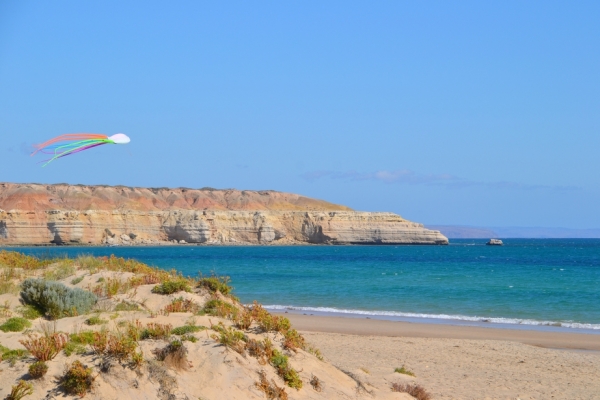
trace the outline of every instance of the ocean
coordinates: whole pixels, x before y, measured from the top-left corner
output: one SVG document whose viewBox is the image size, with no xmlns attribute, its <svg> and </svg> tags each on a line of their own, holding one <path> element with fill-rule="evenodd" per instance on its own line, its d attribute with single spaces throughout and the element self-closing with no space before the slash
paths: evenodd
<svg viewBox="0 0 600 400">
<path fill-rule="evenodd" d="M 319 314 L 343 315 L 353 317 L 519 328 L 561 330 L 600 333 L 600 239 L 504 239 L 505 246 L 485 246 L 485 240 L 452 240 L 449 246 L 230 246 L 95 247 L 21 247 L 11 249 L 31 254 L 76 255 L 89 254 L 100 256 L 114 254 L 121 257 L 137 259 L 151 265 L 167 269 L 174 268 L 189 276 L 217 274 L 230 276 L 237 295 L 244 304 L 256 300 L 273 310 Z"/>
</svg>

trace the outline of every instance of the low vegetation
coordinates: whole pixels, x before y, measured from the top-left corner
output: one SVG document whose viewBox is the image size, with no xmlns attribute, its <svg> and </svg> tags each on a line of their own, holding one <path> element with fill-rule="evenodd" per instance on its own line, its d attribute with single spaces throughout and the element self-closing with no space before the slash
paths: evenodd
<svg viewBox="0 0 600 400">
<path fill-rule="evenodd" d="M 37 361 L 35 362 L 29 366 L 28 371 L 30 376 L 34 379 L 38 379 L 42 378 L 47 372 L 48 370 L 48 365 L 43 361 Z"/>
<path fill-rule="evenodd" d="M 259 382 L 255 383 L 255 386 L 260 390 L 265 393 L 267 399 L 272 400 L 287 400 L 288 396 L 284 388 L 279 386 L 272 380 L 269 382 L 266 377 L 266 373 L 263 371 L 259 371 Z"/>
<path fill-rule="evenodd" d="M 213 274 L 212 276 L 208 277 L 202 277 L 198 280 L 197 287 L 205 288 L 211 293 L 215 294 L 217 292 L 223 295 L 228 296 L 232 294 L 233 288 L 230 284 L 230 278 L 227 276 L 217 276 Z"/>
<path fill-rule="evenodd" d="M 42 317 L 43 313 L 34 306 L 32 305 L 25 305 L 18 308 L 17 311 L 21 314 L 23 318 L 25 318 L 29 320 L 34 320 L 39 318 Z"/>
<path fill-rule="evenodd" d="M 320 379 L 316 376 L 315 375 L 311 375 L 311 378 L 310 383 L 314 390 L 318 392 L 321 392 L 322 390 L 322 383 Z"/>
<path fill-rule="evenodd" d="M 406 393 L 413 397 L 417 400 L 431 400 L 432 398 L 430 394 L 421 386 L 417 384 L 413 383 L 408 383 L 404 384 L 400 383 L 393 383 L 391 388 L 393 392 L 397 392 Z"/>
<path fill-rule="evenodd" d="M 171 368 L 182 370 L 187 370 L 189 367 L 189 363 L 187 359 L 187 349 L 181 340 L 174 340 L 169 343 L 166 347 L 162 348 L 158 348 L 153 351 L 158 361 L 163 361 L 165 365 Z"/>
<path fill-rule="evenodd" d="M 191 345 L 205 336 L 197 333 L 209 328 L 196 324 L 197 315 L 207 315 L 222 319 L 217 324 L 210 322 L 212 333 L 206 335 L 225 347 L 246 357 L 246 353 L 257 359 L 259 364 L 274 370 L 289 387 L 299 390 L 304 386 L 297 370 L 291 367 L 290 357 L 303 350 L 322 360 L 320 352 L 306 343 L 304 338 L 285 317 L 273 315 L 256 302 L 249 306 L 243 306 L 233 294 L 230 278 L 213 275 L 196 279 L 184 277 L 174 271 L 164 271 L 136 261 L 113 256 L 103 257 L 81 256 L 75 259 L 25 256 L 15 252 L 0 251 L 0 294 L 3 284 L 20 288 L 23 305 L 11 310 L 9 302 L 0 307 L 0 317 L 6 319 L 0 328 L 4 332 L 25 332 L 19 342 L 26 348 L 13 350 L 0 346 L 1 359 L 13 366 L 20 360 L 30 356 L 36 360 L 30 364 L 19 363 L 18 368 L 28 368 L 30 379 L 39 379 L 47 375 L 49 362 L 61 352 L 71 360 L 59 381 L 65 393 L 82 397 L 91 390 L 96 376 L 92 367 L 83 365 L 79 356 L 93 356 L 97 371 L 104 374 L 117 362 L 124 368 L 136 369 L 137 374 L 148 372 L 151 382 L 158 382 L 160 386 L 158 397 L 170 396 L 176 387 L 176 379 L 168 374 L 169 369 L 185 371 L 191 366 L 187 345 L 196 352 L 198 348 Z M 137 311 L 153 317 L 168 318 L 170 313 L 191 313 L 185 324 L 174 328 L 171 324 L 154 322 L 142 323 L 122 313 Z M 153 285 L 152 292 L 161 295 L 175 295 L 170 303 L 157 309 L 148 309 L 145 299 L 140 301 L 137 293 L 140 285 Z M 256 385 L 270 399 L 288 399 L 286 390 L 267 378 L 266 373 L 262 370 Z M 77 324 L 75 333 L 56 332 L 56 319 L 87 315 L 75 321 L 95 328 L 84 329 Z M 143 340 L 165 341 L 152 352 L 155 357 L 145 358 L 140 345 Z M 100 279 L 90 279 L 85 288 L 71 287 L 58 281 L 70 279 L 71 286 L 83 282 L 88 273 L 102 275 Z M 39 321 L 42 334 L 27 329 L 33 325 L 30 321 L 44 317 L 54 322 Z M 27 387 L 20 383 L 14 388 L 16 398 L 28 395 Z M 322 382 L 313 374 L 309 384 L 317 391 L 322 391 Z M 202 305 L 196 302 L 208 293 L 210 299 Z M 179 292 L 196 293 L 176 297 Z M 114 272 L 132 273 L 125 276 Z"/>
<path fill-rule="evenodd" d="M 88 368 L 79 361 L 77 360 L 70 365 L 66 366 L 64 374 L 61 381 L 64 391 L 68 394 L 77 395 L 82 397 L 92 389 L 92 386 L 95 379 L 92 368 Z"/>
<path fill-rule="evenodd" d="M 67 335 L 63 333 L 51 333 L 53 334 L 48 334 L 38 337 L 32 335 L 28 335 L 26 339 L 18 341 L 31 353 L 31 355 L 39 361 L 49 361 L 56 357 L 61 350 L 63 350 L 67 343 L 68 339 Z"/>
<path fill-rule="evenodd" d="M 160 294 L 167 295 L 183 291 L 187 292 L 191 292 L 191 288 L 189 280 L 185 278 L 181 277 L 177 277 L 172 279 L 167 280 L 156 286 L 152 290 L 152 292 Z"/>
<path fill-rule="evenodd" d="M 104 319 L 100 318 L 100 316 L 96 315 L 85 320 L 85 323 L 88 325 L 99 325 L 106 324 L 108 321 Z"/>
<path fill-rule="evenodd" d="M 126 301 L 122 301 L 116 305 L 114 309 L 114 311 L 120 312 L 135 311 L 139 311 L 140 307 L 135 303 L 131 303 Z"/>
<path fill-rule="evenodd" d="M 20 349 L 10 349 L 6 347 L 0 345 L 0 361 L 7 361 L 10 366 L 14 366 L 17 361 L 25 359 L 29 354 L 28 350 Z"/>
<path fill-rule="evenodd" d="M 180 298 L 173 299 L 171 303 L 164 308 L 164 313 L 181 313 L 186 312 L 197 313 L 201 309 L 199 305 L 193 301 L 189 299 L 185 299 L 182 297 L 178 297 Z"/>
<path fill-rule="evenodd" d="M 90 311 L 97 301 L 97 296 L 87 291 L 77 288 L 70 288 L 59 282 L 47 281 L 42 279 L 28 278 L 22 284 L 21 296 L 24 302 L 35 307 L 51 318 L 55 319 L 67 316 L 74 316 L 84 314 Z"/>
<path fill-rule="evenodd" d="M 287 385 L 298 390 L 303 386 L 302 380 L 300 378 L 297 371 L 290 366 L 288 362 L 288 357 L 284 355 L 277 350 L 273 350 L 273 355 L 270 360 L 270 364 L 275 368 L 279 376 L 285 381 Z"/>
<path fill-rule="evenodd" d="M 31 322 L 27 319 L 20 317 L 14 317 L 10 318 L 2 324 L 0 326 L 0 330 L 4 332 L 20 332 L 27 328 L 31 327 Z"/>
<path fill-rule="evenodd" d="M 405 368 L 405 366 L 403 366 L 399 368 L 395 368 L 394 372 L 407 375 L 414 377 L 415 377 L 415 374 L 411 371 Z"/>
<path fill-rule="evenodd" d="M 10 394 L 4 400 L 19 400 L 29 395 L 33 394 L 33 384 L 20 379 L 17 384 L 18 385 L 12 386 Z"/>
<path fill-rule="evenodd" d="M 180 336 L 198 332 L 207 329 L 206 327 L 202 326 L 189 325 L 186 325 L 178 327 L 172 329 L 171 333 L 174 335 L 178 335 Z"/>
</svg>

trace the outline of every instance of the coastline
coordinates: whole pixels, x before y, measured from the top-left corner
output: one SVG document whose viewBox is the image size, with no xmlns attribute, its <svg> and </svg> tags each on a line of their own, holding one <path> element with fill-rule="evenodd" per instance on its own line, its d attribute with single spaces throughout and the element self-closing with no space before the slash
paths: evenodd
<svg viewBox="0 0 600 400">
<path fill-rule="evenodd" d="M 443 339 L 490 340 L 516 342 L 533 346 L 551 349 L 564 349 L 595 352 L 600 356 L 600 334 L 562 331 L 558 332 L 554 331 L 535 329 L 518 329 L 490 327 L 455 325 L 436 323 L 424 323 L 382 320 L 378 319 L 314 315 L 307 315 L 291 312 L 271 311 L 277 315 L 285 315 L 299 331 L 365 336 L 398 337 L 405 337 Z"/>
</svg>

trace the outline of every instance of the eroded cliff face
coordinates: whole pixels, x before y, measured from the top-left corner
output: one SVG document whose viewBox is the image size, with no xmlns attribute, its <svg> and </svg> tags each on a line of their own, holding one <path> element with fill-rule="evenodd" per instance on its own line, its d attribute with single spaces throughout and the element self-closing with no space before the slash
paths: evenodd
<svg viewBox="0 0 600 400">
<path fill-rule="evenodd" d="M 289 244 L 304 243 L 327 244 L 448 244 L 447 238 L 438 231 L 425 229 L 422 225 L 408 221 L 393 213 L 356 212 L 346 207 L 297 195 L 272 191 L 249 191 L 202 189 L 158 189 L 93 186 L 0 184 L 0 244 L 155 244 L 167 242 L 221 244 Z"/>
</svg>

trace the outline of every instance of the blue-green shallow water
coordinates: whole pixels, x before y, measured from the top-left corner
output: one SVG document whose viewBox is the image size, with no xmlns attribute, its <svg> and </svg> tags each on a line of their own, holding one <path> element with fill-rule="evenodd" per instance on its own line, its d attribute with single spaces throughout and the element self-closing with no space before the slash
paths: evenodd
<svg viewBox="0 0 600 400">
<path fill-rule="evenodd" d="M 134 247 L 76 247 L 14 248 L 19 251 L 36 254 L 66 254 L 70 256 L 81 254 L 106 255 L 112 254 L 128 258 L 135 258 L 154 266 L 177 269 L 188 275 L 217 273 L 231 276 L 236 295 L 245 303 L 257 300 L 273 309 L 290 307 L 313 312 L 337 312 L 387 317 L 417 317 L 461 321 L 483 321 L 495 323 L 518 323 L 524 325 L 553 325 L 600 330 L 600 239 L 557 239 L 541 240 L 506 239 L 503 247 L 485 246 L 483 240 L 455 240 L 448 246 L 262 246 L 218 247 L 196 246 Z"/>
</svg>

